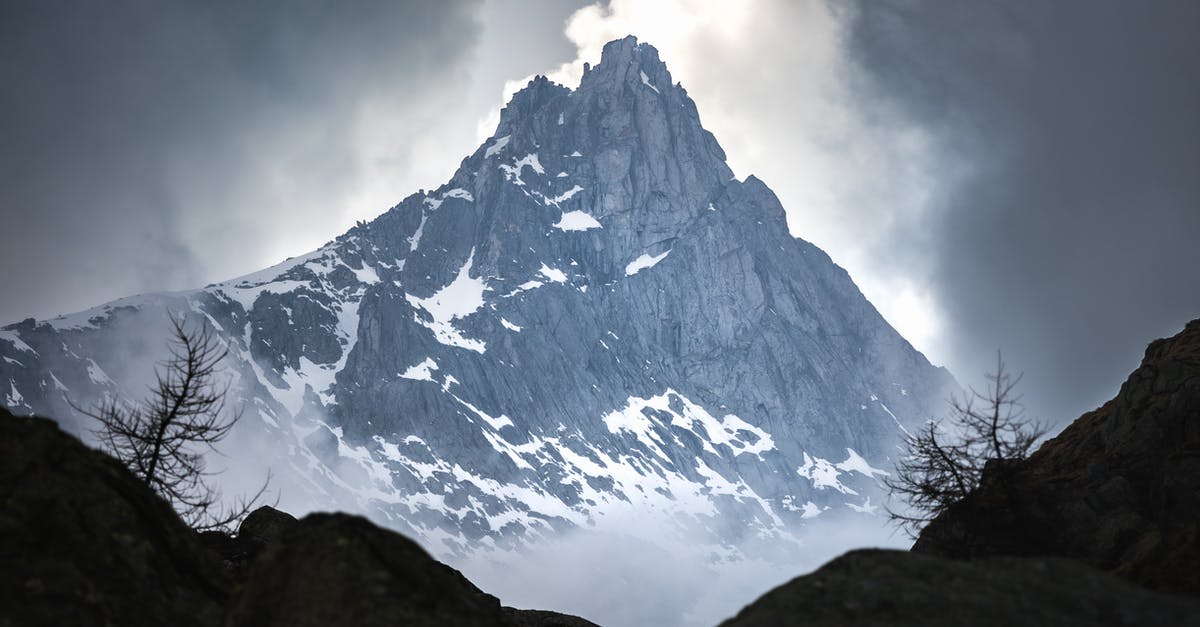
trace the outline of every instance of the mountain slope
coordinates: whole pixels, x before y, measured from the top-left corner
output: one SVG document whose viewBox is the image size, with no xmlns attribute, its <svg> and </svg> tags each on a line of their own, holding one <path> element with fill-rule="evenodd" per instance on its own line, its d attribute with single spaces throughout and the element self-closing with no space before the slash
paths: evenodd
<svg viewBox="0 0 1200 627">
<path fill-rule="evenodd" d="M 0 329 L 0 401 L 18 413 L 71 414 L 67 399 L 83 404 L 108 394 L 136 395 L 163 348 L 167 311 L 212 323 L 231 345 L 234 392 L 247 409 L 240 444 L 274 466 L 291 498 L 308 507 L 350 507 L 452 552 L 516 545 L 570 528 L 650 526 L 658 537 L 729 547 L 744 539 L 771 539 L 830 508 L 868 513 L 902 429 L 935 414 L 953 381 L 901 338 L 822 250 L 789 235 L 780 201 L 758 178 L 735 179 L 715 138 L 702 127 L 694 104 L 649 46 L 628 38 L 610 43 L 575 91 L 537 77 L 506 105 L 496 132 L 439 189 L 420 192 L 312 253 L 248 276 L 189 292 L 135 297 L 55 320 L 23 322 Z"/>
</svg>

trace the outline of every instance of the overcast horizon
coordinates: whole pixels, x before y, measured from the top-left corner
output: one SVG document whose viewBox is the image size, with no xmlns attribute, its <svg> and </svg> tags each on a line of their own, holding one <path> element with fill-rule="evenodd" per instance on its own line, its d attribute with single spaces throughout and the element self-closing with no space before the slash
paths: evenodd
<svg viewBox="0 0 1200 627">
<path fill-rule="evenodd" d="M 1189 2 L 1066 2 L 1035 6 L 940 2 L 837 3 L 760 0 L 737 3 L 534 0 L 421 4 L 374 2 L 328 4 L 315 1 L 236 6 L 125 2 L 103 7 L 51 2 L 0 7 L 0 72 L 4 77 L 0 194 L 6 245 L 0 259 L 0 324 L 73 312 L 136 293 L 195 288 L 251 272 L 313 249 L 422 188 L 437 187 L 494 129 L 503 101 L 536 73 L 575 87 L 583 61 L 597 62 L 603 43 L 630 33 L 655 46 L 722 146 L 737 177 L 758 176 L 779 195 L 793 235 L 814 242 L 847 270 L 869 299 L 913 345 L 966 383 L 978 382 L 1001 348 L 1012 369 L 1027 373 L 1023 385 L 1031 411 L 1060 426 L 1111 397 L 1152 339 L 1173 334 L 1200 311 L 1200 38 L 1200 5 Z"/>
</svg>

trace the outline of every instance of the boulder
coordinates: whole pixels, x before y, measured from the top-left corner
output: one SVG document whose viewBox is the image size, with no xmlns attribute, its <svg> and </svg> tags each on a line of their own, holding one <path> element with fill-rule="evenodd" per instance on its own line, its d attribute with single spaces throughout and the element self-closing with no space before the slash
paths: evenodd
<svg viewBox="0 0 1200 627">
<path fill-rule="evenodd" d="M 296 525 L 297 519 L 293 516 L 269 506 L 261 506 L 250 513 L 240 524 L 238 528 L 238 540 L 246 544 L 252 544 L 263 548 L 275 541 L 287 530 Z"/>
</svg>

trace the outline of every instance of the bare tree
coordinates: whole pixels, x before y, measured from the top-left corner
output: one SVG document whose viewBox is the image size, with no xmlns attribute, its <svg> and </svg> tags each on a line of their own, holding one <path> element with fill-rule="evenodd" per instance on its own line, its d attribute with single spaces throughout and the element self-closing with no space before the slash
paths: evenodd
<svg viewBox="0 0 1200 627">
<path fill-rule="evenodd" d="M 989 460 L 1007 461 L 1024 459 L 1046 432 L 1044 425 L 1026 416 L 1015 389 L 1022 376 L 1012 377 L 1006 370 L 1002 357 L 998 352 L 996 371 L 987 375 L 988 387 L 982 392 L 971 388 L 959 398 L 950 399 L 949 426 L 930 419 L 918 433 L 906 437 L 907 455 L 898 463 L 895 474 L 884 481 L 891 495 L 903 500 L 903 509 L 888 508 L 890 519 L 915 537 L 923 526 L 978 487 L 985 466 Z"/>
<path fill-rule="evenodd" d="M 228 387 L 217 382 L 217 367 L 229 351 L 207 324 L 191 329 L 172 316 L 173 335 L 169 358 L 155 370 L 156 381 L 149 396 L 138 404 L 127 404 L 110 399 L 91 410 L 79 410 L 101 423 L 95 431 L 104 449 L 120 461 L 144 483 L 169 502 L 189 525 L 198 530 L 225 529 L 242 518 L 257 504 L 269 484 L 270 476 L 252 498 L 238 498 L 229 508 L 221 508 L 221 492 L 208 481 L 215 474 L 206 470 L 205 452 L 217 452 L 216 445 L 232 430 L 242 412 L 227 412 L 225 404 Z"/>
</svg>

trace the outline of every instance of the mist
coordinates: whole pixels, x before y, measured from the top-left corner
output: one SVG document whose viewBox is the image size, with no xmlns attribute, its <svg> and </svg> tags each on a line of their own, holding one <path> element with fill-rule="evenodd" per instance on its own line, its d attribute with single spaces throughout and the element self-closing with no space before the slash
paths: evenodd
<svg viewBox="0 0 1200 627">
<path fill-rule="evenodd" d="M 516 554 L 480 554 L 470 558 L 446 557 L 446 561 L 460 570 L 480 588 L 499 597 L 504 604 L 520 608 L 548 609 L 578 615 L 602 625 L 659 625 L 665 627 L 712 627 L 771 589 L 811 570 L 849 550 L 868 547 L 906 549 L 912 542 L 879 516 L 829 511 L 794 531 L 798 545 L 787 551 L 789 543 L 773 542 L 782 559 L 725 559 L 704 550 L 700 539 L 674 538 L 674 529 L 632 524 L 625 532 L 576 529 Z M 722 549 L 756 554 L 752 538 Z"/>
</svg>

